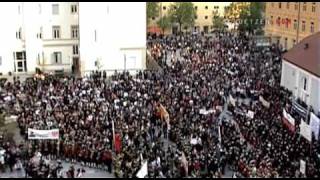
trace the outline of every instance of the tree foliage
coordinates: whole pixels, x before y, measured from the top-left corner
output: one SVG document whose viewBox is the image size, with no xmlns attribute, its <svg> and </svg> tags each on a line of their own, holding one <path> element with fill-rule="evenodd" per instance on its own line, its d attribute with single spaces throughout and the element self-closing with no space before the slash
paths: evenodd
<svg viewBox="0 0 320 180">
<path fill-rule="evenodd" d="M 170 27 L 171 27 L 171 22 L 169 17 L 168 16 L 164 16 L 162 17 L 157 21 L 157 25 L 161 28 L 162 32 L 163 32 Z"/>
<path fill-rule="evenodd" d="M 157 2 L 147 2 L 147 19 L 149 22 L 150 18 L 154 17 L 158 17 L 159 15 L 159 3 Z"/>
<path fill-rule="evenodd" d="M 172 4 L 171 4 L 169 8 L 169 17 L 171 22 L 174 23 L 179 23 L 180 33 L 181 31 L 182 26 L 187 27 L 192 27 L 194 24 L 196 13 L 192 2 L 177 2 Z"/>
<path fill-rule="evenodd" d="M 239 27 L 238 29 L 242 32 L 247 32 L 251 34 L 262 29 L 263 27 L 263 23 L 262 18 L 263 20 L 263 14 L 265 7 L 265 3 L 261 2 L 252 2 L 251 1 L 250 6 L 243 8 L 240 13 L 240 22 Z"/>
</svg>

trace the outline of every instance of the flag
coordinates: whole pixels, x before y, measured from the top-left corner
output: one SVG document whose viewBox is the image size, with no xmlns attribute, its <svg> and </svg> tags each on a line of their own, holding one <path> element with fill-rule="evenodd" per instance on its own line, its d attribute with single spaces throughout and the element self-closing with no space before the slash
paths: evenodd
<svg viewBox="0 0 320 180">
<path fill-rule="evenodd" d="M 185 156 L 184 152 L 182 152 L 181 161 L 183 167 L 184 167 L 186 174 L 187 176 L 188 174 L 188 162 Z"/>
<path fill-rule="evenodd" d="M 147 167 L 148 162 L 146 162 L 148 161 L 144 162 L 141 168 L 136 175 L 138 178 L 144 178 L 147 174 L 148 176 L 148 165 Z"/>
<path fill-rule="evenodd" d="M 116 134 L 115 135 L 115 152 L 118 153 L 121 151 L 121 138 L 119 133 L 118 133 Z"/>
</svg>

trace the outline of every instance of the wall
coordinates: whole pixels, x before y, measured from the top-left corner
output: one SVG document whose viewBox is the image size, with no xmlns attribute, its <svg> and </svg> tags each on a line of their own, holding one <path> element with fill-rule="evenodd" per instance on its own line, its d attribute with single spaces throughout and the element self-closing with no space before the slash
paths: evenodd
<svg viewBox="0 0 320 180">
<path fill-rule="evenodd" d="M 127 2 L 125 3 L 121 2 L 117 3 L 105 2 L 96 3 L 84 2 L 79 3 L 80 44 L 81 70 L 85 72 L 96 70 L 95 61 L 99 60 L 102 66 L 100 70 L 124 69 L 124 56 L 121 49 L 128 48 L 138 48 L 142 50 L 146 48 L 146 3 L 135 3 Z M 137 56 L 137 64 L 136 68 L 143 69 L 146 67 L 141 62 L 145 61 L 145 57 L 141 57 Z"/>
<path fill-rule="evenodd" d="M 302 78 L 305 77 L 307 78 L 307 93 L 310 96 L 306 98 L 307 102 L 305 103 L 312 105 L 312 106 L 316 112 L 320 109 L 320 78 L 315 76 L 304 70 L 299 68 L 296 66 L 288 62 L 283 60 L 282 63 L 282 68 L 281 85 L 287 88 L 297 97 L 301 97 L 302 87 L 303 89 L 303 83 Z"/>
</svg>

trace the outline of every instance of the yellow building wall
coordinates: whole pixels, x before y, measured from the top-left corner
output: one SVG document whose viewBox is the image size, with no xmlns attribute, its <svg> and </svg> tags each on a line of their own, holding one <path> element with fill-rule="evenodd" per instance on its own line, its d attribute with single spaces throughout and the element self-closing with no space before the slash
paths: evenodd
<svg viewBox="0 0 320 180">
<path fill-rule="evenodd" d="M 209 33 L 212 29 L 212 19 L 215 11 L 217 11 L 218 15 L 222 17 L 224 16 L 225 8 L 225 7 L 232 3 L 230 2 L 192 2 L 195 8 L 196 12 L 196 17 L 194 26 L 198 28 L 196 29 L 203 32 L 205 25 L 206 27 L 207 25 Z M 174 3 L 175 2 L 161 2 L 159 3 L 160 9 L 160 14 L 158 18 L 151 18 L 148 24 L 148 27 L 157 26 L 157 22 L 160 18 L 161 17 L 167 15 L 169 10 L 170 5 Z M 168 34 L 172 33 L 172 29 L 167 29 L 164 34 Z M 192 29 L 188 29 L 189 31 Z M 184 31 L 183 27 L 182 30 Z"/>
<path fill-rule="evenodd" d="M 316 32 L 320 31 L 320 2 L 267 2 L 266 5 L 266 19 L 265 34 L 268 36 L 274 36 L 275 43 L 278 39 L 280 44 L 288 49 L 292 48 L 296 43 L 300 41 L 304 38 Z M 288 24 L 288 27 L 280 21 L 280 26 L 275 22 L 279 16 L 282 22 L 282 18 L 283 19 L 289 18 L 287 19 L 292 22 Z M 300 3 L 300 20 L 299 29 L 294 29 L 294 20 L 297 20 L 298 24 L 299 4 Z M 314 32 L 311 32 L 311 22 L 315 23 L 314 24 Z M 305 31 L 302 30 L 302 22 L 305 21 Z M 315 11 L 313 13 L 313 6 Z M 306 9 L 303 8 L 305 5 Z"/>
</svg>

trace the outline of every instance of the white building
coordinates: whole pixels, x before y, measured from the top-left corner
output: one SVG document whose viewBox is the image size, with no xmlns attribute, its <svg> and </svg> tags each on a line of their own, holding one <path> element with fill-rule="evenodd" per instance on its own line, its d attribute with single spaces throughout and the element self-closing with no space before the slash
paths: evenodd
<svg viewBox="0 0 320 180">
<path fill-rule="evenodd" d="M 301 41 L 301 42 L 284 54 L 282 64 L 282 70 L 281 85 L 293 92 L 294 96 L 297 98 L 299 98 L 307 104 L 312 106 L 316 113 L 320 111 L 320 32 L 316 33 L 316 34 L 309 36 Z"/>
<path fill-rule="evenodd" d="M 81 2 L 79 8 L 80 16 L 79 20 L 80 28 L 80 42 L 81 64 L 81 71 L 84 72 L 101 69 L 110 72 L 116 70 L 123 70 L 123 69 L 135 71 L 138 69 L 145 69 L 146 61 L 146 2 L 101 2 L 97 3 Z"/>
<path fill-rule="evenodd" d="M 94 65 L 96 60 L 100 58 L 101 69 L 120 69 L 124 68 L 123 62 L 124 52 L 127 60 L 127 68 L 135 68 L 140 69 L 145 67 L 145 59 L 143 55 L 145 51 L 146 31 L 146 7 L 145 3 L 107 3 L 63 2 L 0 2 L 0 22 L 2 26 L 0 32 L 0 73 L 5 76 L 10 72 L 17 75 L 22 74 L 34 74 L 37 68 L 45 72 L 71 72 L 74 67 L 74 71 L 89 71 L 98 69 Z M 136 58 L 136 62 L 130 61 Z"/>
</svg>

